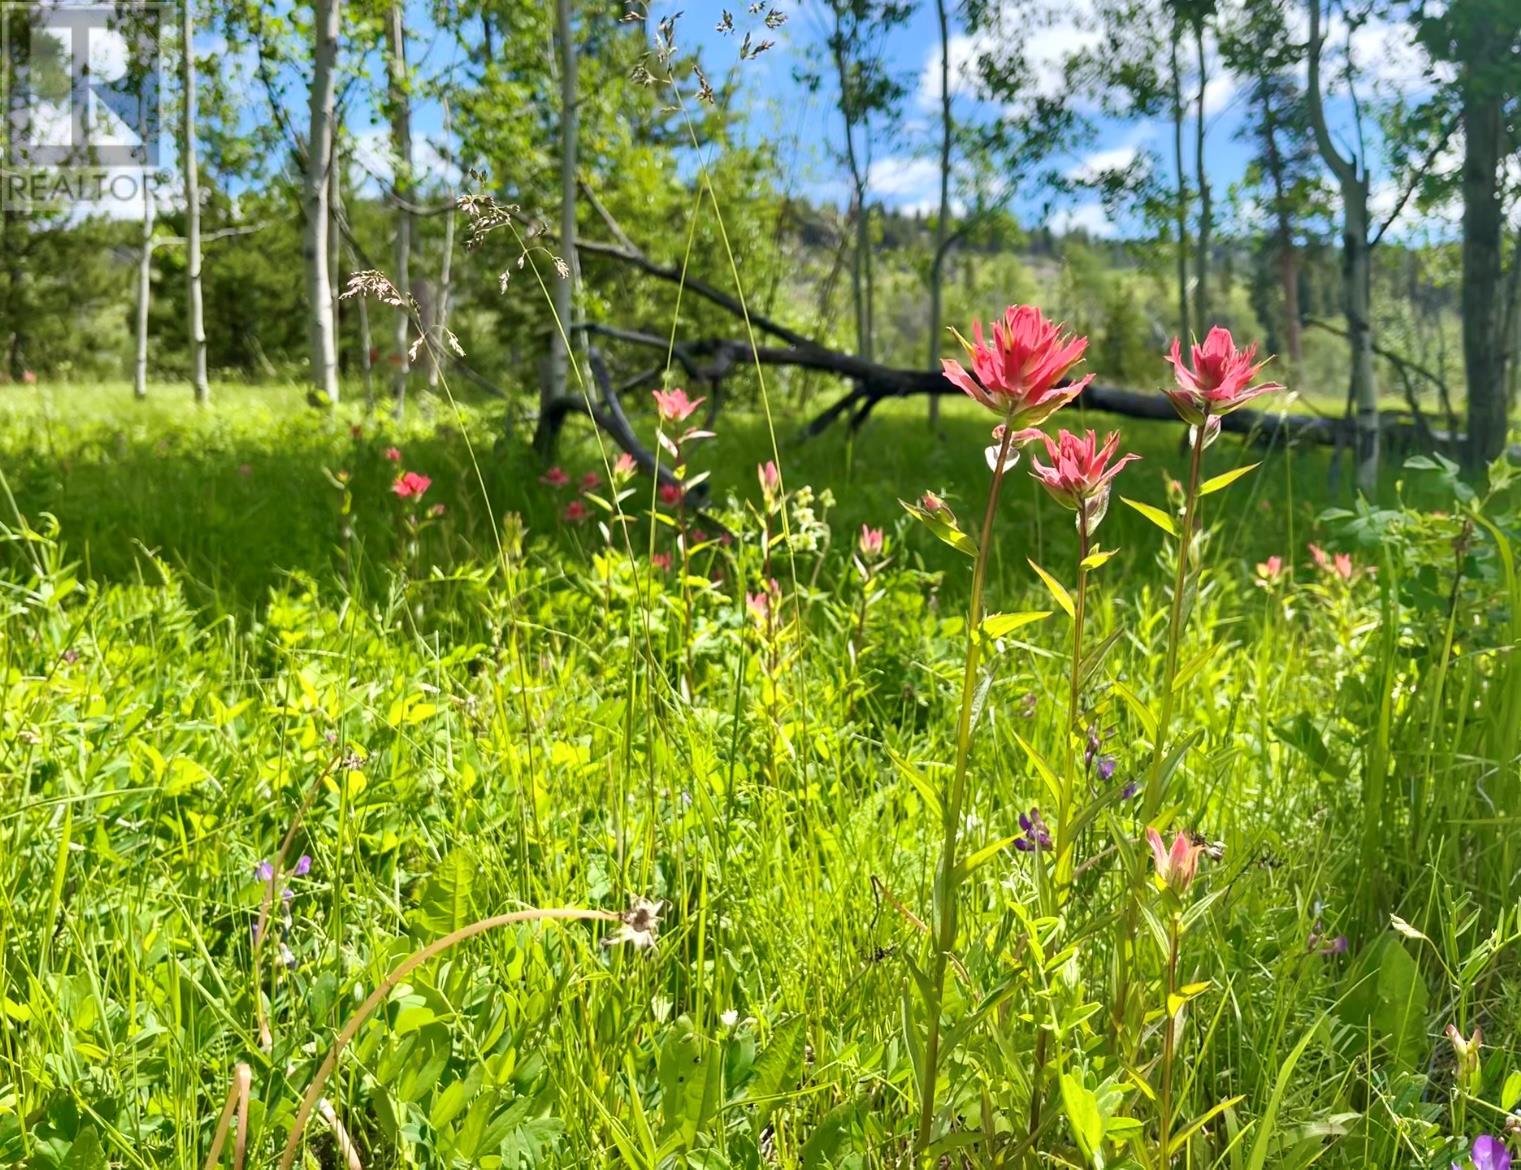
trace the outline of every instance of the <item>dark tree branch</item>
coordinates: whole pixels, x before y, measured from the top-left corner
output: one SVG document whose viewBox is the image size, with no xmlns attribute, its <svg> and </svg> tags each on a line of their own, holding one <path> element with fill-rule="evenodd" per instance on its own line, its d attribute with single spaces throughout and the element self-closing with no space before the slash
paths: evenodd
<svg viewBox="0 0 1521 1170">
<path fill-rule="evenodd" d="M 1437 157 L 1450 140 L 1458 125 L 1458 119 L 1456 115 L 1449 120 L 1442 133 L 1425 157 L 1421 166 L 1413 175 L 1397 201 L 1389 216 L 1374 234 L 1369 244 L 1370 248 L 1377 246 L 1385 234 L 1401 215 L 1406 205 L 1419 185 L 1435 164 Z"/>
</svg>

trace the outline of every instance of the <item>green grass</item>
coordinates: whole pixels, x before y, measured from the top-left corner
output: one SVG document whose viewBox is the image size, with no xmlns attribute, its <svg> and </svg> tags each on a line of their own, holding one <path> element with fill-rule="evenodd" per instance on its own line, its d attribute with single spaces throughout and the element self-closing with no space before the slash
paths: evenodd
<svg viewBox="0 0 1521 1170">
<path fill-rule="evenodd" d="M 530 906 L 624 910 L 635 895 L 666 903 L 655 946 L 608 945 L 611 923 L 514 924 L 483 934 L 409 974 L 344 1052 L 325 1094 L 366 1166 L 908 1166 L 916 1112 L 915 1054 L 925 1028 L 912 973 L 926 964 L 941 787 L 953 749 L 969 563 L 906 519 L 896 501 L 934 488 L 971 518 L 986 489 L 986 419 L 958 406 L 933 436 L 917 403 L 892 404 L 853 440 L 842 432 L 780 449 L 788 490 L 812 486 L 762 542 L 755 471 L 772 438 L 756 415 L 724 413 L 716 441 L 693 452 L 735 540 L 697 552 L 689 579 L 651 569 L 644 550 L 673 536 L 648 520 L 648 481 L 635 481 L 629 541 L 559 519 L 565 502 L 489 403 L 416 405 L 406 425 L 308 411 L 297 389 L 219 387 L 208 411 L 159 386 L 146 406 L 110 386 L 8 391 L 0 401 L 0 524 L 0 769 L 11 797 L 0 818 L 0 1164 L 45 1167 L 202 1165 L 240 1062 L 251 1068 L 247 1166 L 275 1166 L 307 1085 L 344 1021 L 404 956 L 476 919 Z M 1175 738 L 1190 737 L 1161 820 L 1224 842 L 1224 859 L 1204 863 L 1178 984 L 1207 984 L 1186 1008 L 1177 1091 L 1181 1122 L 1231 1102 L 1185 1139 L 1173 1164 L 1197 1167 L 1445 1167 L 1477 1132 L 1500 1132 L 1517 1058 L 1517 585 L 1504 574 L 1518 525 L 1511 494 L 1486 497 L 1478 525 L 1431 473 L 1413 473 L 1375 509 L 1329 494 L 1325 451 L 1253 452 L 1228 439 L 1210 449 L 1208 475 L 1263 458 L 1260 469 L 1205 503 L 1207 561 L 1184 636 Z M 1060 614 L 1017 630 L 994 655 L 973 753 L 965 853 L 991 847 L 964 883 L 937 1131 L 949 1165 L 1019 1165 L 1037 1066 L 1042 1166 L 1081 1165 L 1087 1093 L 1112 1126 L 1105 1165 L 1144 1165 L 1154 1128 L 1161 970 L 1146 929 L 1122 939 L 1127 863 L 1144 826 L 1124 784 L 1145 779 L 1172 583 L 1170 541 L 1116 499 L 1099 535 L 1118 555 L 1094 575 L 1087 645 L 1109 647 L 1092 665 L 1083 712 L 1115 774 L 1081 773 L 1091 807 L 1072 898 L 1053 912 L 1038 859 L 1011 847 L 1022 811 L 1049 804 L 1040 769 L 1065 766 L 1068 621 Z M 1072 583 L 1073 524 L 1017 472 L 999 518 L 988 601 L 995 612 L 1055 608 L 1026 558 Z M 1126 426 L 1144 461 L 1122 475 L 1119 493 L 1166 508 L 1165 479 L 1183 473 L 1176 426 Z M 409 539 L 385 450 L 394 443 L 447 511 Z M 290 901 L 275 896 L 257 971 L 252 929 L 269 886 L 254 874 L 292 829 Z M 1484 1030 L 1481 1070 L 1460 1092 L 1443 1027 Z M 888 525 L 890 562 L 864 583 L 851 544 L 861 522 Z M 1111 1024 L 1115 955 L 1130 955 L 1143 1012 Z M 606 466 L 594 440 L 573 421 L 561 462 L 573 476 Z M 775 577 L 789 621 L 763 634 L 744 602 Z M 306 1165 L 341 1166 L 333 1127 L 319 1115 L 307 1129 Z M 1350 583 L 1308 562 L 1307 541 L 1354 556 Z M 1275 552 L 1294 564 L 1292 583 L 1258 588 L 1251 566 Z M 1348 938 L 1345 955 L 1322 955 L 1311 938 Z"/>
</svg>

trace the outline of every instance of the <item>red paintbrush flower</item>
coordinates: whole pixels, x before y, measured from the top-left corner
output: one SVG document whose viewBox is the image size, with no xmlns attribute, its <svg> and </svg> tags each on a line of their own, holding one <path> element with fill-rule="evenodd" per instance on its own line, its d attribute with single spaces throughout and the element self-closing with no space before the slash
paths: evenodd
<svg viewBox="0 0 1521 1170">
<path fill-rule="evenodd" d="M 694 400 L 689 397 L 684 389 L 677 388 L 669 390 L 656 390 L 652 392 L 657 405 L 659 416 L 663 423 L 682 423 L 695 412 L 706 399 L 700 398 Z"/>
<path fill-rule="evenodd" d="M 1099 525 L 1107 510 L 1111 482 L 1123 467 L 1141 456 L 1129 452 L 1111 464 L 1120 441 L 1118 432 L 1110 432 L 1101 448 L 1097 443 L 1095 432 L 1090 430 L 1080 437 L 1063 428 L 1055 439 L 1037 431 L 1028 436 L 1042 441 L 1051 462 L 1049 466 L 1032 457 L 1031 474 L 1060 505 L 1078 512 L 1090 533 Z"/>
<path fill-rule="evenodd" d="M 1191 843 L 1187 835 L 1180 832 L 1176 835 L 1170 850 L 1166 848 L 1159 832 L 1154 828 L 1147 828 L 1146 837 L 1152 852 L 1157 876 L 1176 893 L 1180 895 L 1186 893 L 1196 874 L 1199 855 L 1205 846 Z"/>
<path fill-rule="evenodd" d="M 1280 383 L 1251 384 L 1268 361 L 1255 362 L 1256 344 L 1238 349 L 1229 330 L 1215 325 L 1209 332 L 1203 344 L 1193 344 L 1187 364 L 1182 357 L 1180 339 L 1175 338 L 1168 359 L 1174 367 L 1176 388 L 1166 391 L 1179 415 L 1191 425 L 1198 426 L 1210 418 L 1218 418 L 1265 394 L 1283 389 Z"/>
<path fill-rule="evenodd" d="M 1082 360 L 1088 340 L 1064 332 L 1062 325 L 1048 320 L 1037 306 L 1017 305 L 1008 307 L 1002 321 L 993 323 L 991 345 L 985 339 L 981 322 L 974 322 L 972 343 L 953 330 L 972 362 L 971 373 L 951 358 L 941 362 L 945 378 L 1017 429 L 1036 426 L 1080 393 L 1092 379 L 1092 374 L 1062 386 L 1069 372 Z"/>
<path fill-rule="evenodd" d="M 407 471 L 398 477 L 392 485 L 392 490 L 400 499 L 420 498 L 428 489 L 432 482 L 430 477 L 411 471 Z"/>
</svg>

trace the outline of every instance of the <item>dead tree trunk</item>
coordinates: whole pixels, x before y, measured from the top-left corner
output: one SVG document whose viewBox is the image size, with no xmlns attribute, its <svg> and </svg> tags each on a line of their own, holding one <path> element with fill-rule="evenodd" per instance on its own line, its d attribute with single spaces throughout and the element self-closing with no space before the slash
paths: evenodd
<svg viewBox="0 0 1521 1170">
<path fill-rule="evenodd" d="M 554 445 L 552 412 L 562 409 L 558 404 L 569 397 L 570 336 L 574 325 L 574 280 L 578 268 L 576 219 L 577 199 L 576 162 L 578 143 L 578 75 L 571 0 L 556 0 L 556 36 L 560 53 L 560 259 L 563 267 L 553 285 L 553 302 L 556 319 L 551 335 L 549 376 L 542 395 L 539 427 L 534 440 L 535 448 L 547 455 Z"/>
<path fill-rule="evenodd" d="M 1500 186 L 1500 165 L 1504 152 L 1505 124 L 1503 101 L 1491 87 L 1470 79 L 1464 90 L 1462 121 L 1464 133 L 1461 308 L 1464 361 L 1467 383 L 1467 443 L 1463 458 L 1470 471 L 1481 469 L 1505 448 L 1509 407 L 1505 373 L 1508 346 L 1502 280 L 1503 219 Z"/>
</svg>

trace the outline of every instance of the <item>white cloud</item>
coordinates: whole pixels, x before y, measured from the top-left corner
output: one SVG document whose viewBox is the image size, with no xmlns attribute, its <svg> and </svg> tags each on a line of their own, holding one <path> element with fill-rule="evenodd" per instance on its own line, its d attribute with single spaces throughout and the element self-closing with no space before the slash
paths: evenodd
<svg viewBox="0 0 1521 1170">
<path fill-rule="evenodd" d="M 893 200 L 905 197 L 921 196 L 939 184 L 939 165 L 930 159 L 907 156 L 889 156 L 871 164 L 868 174 L 868 189 L 874 197 Z"/>
<path fill-rule="evenodd" d="M 1139 153 L 1138 147 L 1134 145 L 1123 145 L 1117 147 L 1096 151 L 1084 157 L 1081 161 L 1066 172 L 1068 178 L 1080 182 L 1090 182 L 1095 181 L 1108 172 L 1124 170 L 1134 163 Z"/>
<path fill-rule="evenodd" d="M 1328 94 L 1343 92 L 1349 51 L 1354 79 L 1359 85 L 1387 93 L 1413 94 L 1429 91 L 1434 80 L 1438 84 L 1450 82 L 1456 76 L 1449 62 L 1431 62 L 1416 40 L 1413 28 L 1406 22 L 1371 16 L 1351 31 L 1340 12 L 1332 14 L 1323 27 L 1324 48 L 1323 83 Z M 1288 12 L 1289 38 L 1300 43 L 1309 37 L 1308 16 L 1303 6 L 1293 5 Z M 1302 60 L 1296 68 L 1302 82 L 1308 69 Z"/>
<path fill-rule="evenodd" d="M 1002 55 L 1009 44 L 1018 44 L 1034 82 L 1033 88 L 1038 94 L 1054 96 L 1069 84 L 1065 66 L 1073 54 L 1097 46 L 1102 38 L 1093 23 L 1092 0 L 1053 0 L 1044 11 L 1034 11 L 1022 0 L 1006 0 L 989 14 L 986 26 L 975 34 L 960 33 L 949 37 L 950 83 L 953 96 L 985 100 L 989 97 L 976 75 L 976 64 L 981 55 Z M 921 108 L 938 108 L 941 89 L 942 48 L 938 40 L 931 48 L 920 73 L 917 95 Z"/>
<path fill-rule="evenodd" d="M 1205 85 L 1204 102 L 1206 115 L 1216 114 L 1227 107 L 1237 92 L 1237 81 L 1234 75 L 1217 67 L 1216 75 L 1210 78 Z"/>
<path fill-rule="evenodd" d="M 1117 232 L 1116 226 L 1099 203 L 1087 203 L 1068 209 L 1063 209 L 1053 213 L 1049 219 L 1048 226 L 1058 234 L 1066 234 L 1080 229 L 1096 237 L 1113 237 Z"/>
</svg>

